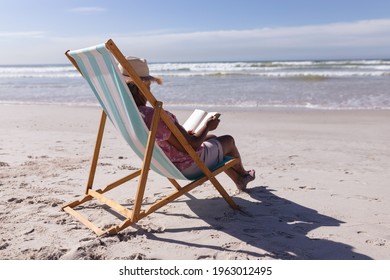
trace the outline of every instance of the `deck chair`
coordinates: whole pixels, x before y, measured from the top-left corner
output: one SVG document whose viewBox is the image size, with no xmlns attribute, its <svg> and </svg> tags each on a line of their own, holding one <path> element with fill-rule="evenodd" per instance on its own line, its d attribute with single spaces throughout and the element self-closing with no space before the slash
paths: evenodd
<svg viewBox="0 0 390 280">
<path fill-rule="evenodd" d="M 228 158 L 214 170 L 209 170 L 186 140 L 182 134 L 163 109 L 163 104 L 154 97 L 111 39 L 106 43 L 88 48 L 72 51 L 67 51 L 66 55 L 72 63 L 86 80 L 103 108 L 85 194 L 81 199 L 64 204 L 62 209 L 73 216 L 96 233 L 98 236 L 115 234 L 128 227 L 135 224 L 141 219 L 151 214 L 165 205 L 185 194 L 209 180 L 230 206 L 235 209 L 239 208 L 218 181 L 215 176 L 237 164 L 240 159 Z M 107 116 L 113 124 L 120 132 L 130 147 L 142 160 L 141 168 L 126 176 L 100 189 L 93 189 L 95 175 Z M 157 126 L 161 118 L 203 172 L 203 176 L 196 178 L 186 178 L 172 163 L 165 154 L 155 142 Z M 84 203 L 96 199 L 123 217 L 118 224 L 106 228 L 97 226 L 77 209 Z M 172 193 L 159 200 L 146 208 L 142 203 L 150 169 L 167 178 L 174 188 Z M 127 72 L 154 109 L 153 121 L 150 130 L 145 124 L 132 97 L 124 78 L 117 67 L 119 62 Z M 139 176 L 138 185 L 132 207 L 118 203 L 103 194 L 117 187 Z M 189 183 L 182 187 L 176 180 L 185 180 Z"/>
</svg>

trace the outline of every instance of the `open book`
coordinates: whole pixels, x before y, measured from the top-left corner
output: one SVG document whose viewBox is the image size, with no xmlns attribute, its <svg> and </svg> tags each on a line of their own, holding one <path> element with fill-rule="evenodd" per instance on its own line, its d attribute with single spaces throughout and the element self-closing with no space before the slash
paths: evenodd
<svg viewBox="0 0 390 280">
<path fill-rule="evenodd" d="M 193 113 L 190 116 L 185 122 L 183 126 L 187 131 L 191 131 L 191 130 L 195 133 L 197 133 L 205 124 L 208 119 L 212 116 L 217 116 L 217 119 L 220 115 L 220 114 L 216 112 L 207 112 L 199 109 L 195 109 Z"/>
</svg>

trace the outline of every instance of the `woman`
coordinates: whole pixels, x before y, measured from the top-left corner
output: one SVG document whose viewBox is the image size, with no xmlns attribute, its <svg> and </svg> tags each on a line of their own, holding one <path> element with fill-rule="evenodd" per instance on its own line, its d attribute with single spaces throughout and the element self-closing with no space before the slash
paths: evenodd
<svg viewBox="0 0 390 280">
<path fill-rule="evenodd" d="M 217 128 L 220 120 L 214 116 L 209 118 L 206 123 L 196 134 L 191 131 L 187 131 L 180 125 L 173 113 L 167 112 L 172 120 L 207 167 L 212 168 L 216 166 L 223 161 L 224 156 L 230 156 L 240 159 L 239 163 L 226 171 L 228 175 L 235 183 L 239 190 L 245 190 L 249 182 L 255 180 L 255 170 L 246 171 L 242 165 L 240 154 L 235 144 L 234 138 L 230 135 L 216 136 L 208 133 Z M 176 167 L 187 177 L 195 177 L 202 174 L 201 170 L 185 150 L 181 144 L 171 132 L 164 122 L 160 120 L 157 131 L 156 141 L 159 146 Z M 149 128 L 152 122 L 154 107 L 146 106 L 147 100 L 125 71 L 121 65 L 119 65 L 120 72 L 126 77 L 126 81 L 142 117 Z M 144 83 L 150 90 L 151 83 L 156 82 L 162 85 L 162 80 L 157 77 L 150 76 L 148 66 L 145 59 L 134 57 L 125 57 Z"/>
</svg>

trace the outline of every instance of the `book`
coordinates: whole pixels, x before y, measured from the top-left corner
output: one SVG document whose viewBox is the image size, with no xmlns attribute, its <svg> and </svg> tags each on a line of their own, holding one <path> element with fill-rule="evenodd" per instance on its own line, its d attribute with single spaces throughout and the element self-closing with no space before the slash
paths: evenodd
<svg viewBox="0 0 390 280">
<path fill-rule="evenodd" d="M 195 109 L 193 113 L 190 116 L 185 122 L 182 126 L 188 131 L 192 131 L 196 133 L 204 126 L 206 122 L 211 116 L 215 116 L 219 119 L 220 113 L 216 112 L 207 112 L 203 110 L 199 109 Z"/>
</svg>

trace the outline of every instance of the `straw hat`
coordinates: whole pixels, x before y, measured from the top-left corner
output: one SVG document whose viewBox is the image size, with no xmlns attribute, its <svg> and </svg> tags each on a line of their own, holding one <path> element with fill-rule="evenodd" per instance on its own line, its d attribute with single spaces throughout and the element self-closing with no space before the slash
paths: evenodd
<svg viewBox="0 0 390 280">
<path fill-rule="evenodd" d="M 154 77 L 149 74 L 149 68 L 146 59 L 135 57 L 130 56 L 126 56 L 126 60 L 128 61 L 135 71 L 140 77 L 143 80 L 155 81 L 159 84 L 162 84 L 162 79 L 159 77 Z M 119 69 L 120 71 L 124 76 L 129 77 L 129 75 L 125 69 L 123 68 L 121 64 L 118 64 Z"/>
</svg>

